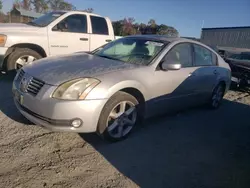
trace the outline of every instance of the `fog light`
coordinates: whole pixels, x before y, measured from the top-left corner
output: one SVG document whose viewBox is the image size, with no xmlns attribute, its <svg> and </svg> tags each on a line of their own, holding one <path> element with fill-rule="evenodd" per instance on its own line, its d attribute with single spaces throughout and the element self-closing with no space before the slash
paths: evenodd
<svg viewBox="0 0 250 188">
<path fill-rule="evenodd" d="M 72 121 L 71 124 L 74 128 L 79 128 L 82 124 L 82 120 L 80 119 L 76 119 Z"/>
</svg>

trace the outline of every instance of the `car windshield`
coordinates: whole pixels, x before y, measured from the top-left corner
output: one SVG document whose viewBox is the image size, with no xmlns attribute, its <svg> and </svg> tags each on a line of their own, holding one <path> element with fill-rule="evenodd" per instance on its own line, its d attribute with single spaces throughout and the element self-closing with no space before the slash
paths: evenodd
<svg viewBox="0 0 250 188">
<path fill-rule="evenodd" d="M 27 23 L 29 25 L 37 26 L 40 27 L 44 27 L 48 25 L 54 21 L 56 19 L 64 14 L 66 12 L 51 12 L 49 13 L 48 13 L 32 21 Z"/>
<path fill-rule="evenodd" d="M 165 46 L 167 43 L 165 42 L 140 38 L 124 37 L 126 38 L 121 38 L 107 44 L 92 52 L 92 53 L 101 57 L 110 59 L 122 61 L 127 63 L 144 65 L 148 65 L 159 53 Z"/>
</svg>

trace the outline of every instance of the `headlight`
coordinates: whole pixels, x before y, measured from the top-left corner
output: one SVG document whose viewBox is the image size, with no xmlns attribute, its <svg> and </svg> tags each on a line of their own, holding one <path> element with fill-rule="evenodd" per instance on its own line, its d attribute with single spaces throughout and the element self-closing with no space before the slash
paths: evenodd
<svg viewBox="0 0 250 188">
<path fill-rule="evenodd" d="M 7 36 L 5 35 L 0 35 L 0 47 L 4 47 L 7 39 Z"/>
<path fill-rule="evenodd" d="M 59 86 L 58 87 L 54 92 L 52 96 L 53 98 L 67 100 L 82 100 L 86 98 L 86 97 L 94 87 L 96 87 L 100 82 L 99 80 L 92 78 L 81 78 L 79 79 L 75 79 L 64 83 Z"/>
</svg>

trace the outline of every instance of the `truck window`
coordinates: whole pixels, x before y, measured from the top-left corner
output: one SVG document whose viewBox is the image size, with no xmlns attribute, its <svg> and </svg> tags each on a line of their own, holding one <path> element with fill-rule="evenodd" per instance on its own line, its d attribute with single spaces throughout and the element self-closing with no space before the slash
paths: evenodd
<svg viewBox="0 0 250 188">
<path fill-rule="evenodd" d="M 109 35 L 109 33 L 107 23 L 105 18 L 101 17 L 94 16 L 90 16 L 91 21 L 92 25 L 92 33 L 94 34 Z"/>
<path fill-rule="evenodd" d="M 67 32 L 76 33 L 87 33 L 87 20 L 86 15 L 75 14 L 67 17 L 55 26 L 52 30 L 55 31 Z"/>
</svg>

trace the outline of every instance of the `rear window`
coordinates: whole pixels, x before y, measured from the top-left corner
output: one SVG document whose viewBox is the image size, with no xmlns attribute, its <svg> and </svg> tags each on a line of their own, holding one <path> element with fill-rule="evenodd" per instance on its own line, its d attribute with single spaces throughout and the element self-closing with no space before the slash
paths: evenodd
<svg viewBox="0 0 250 188">
<path fill-rule="evenodd" d="M 109 35 L 109 33 L 107 23 L 105 18 L 101 17 L 94 16 L 90 16 L 91 21 L 92 25 L 92 33 L 94 34 Z"/>
</svg>

